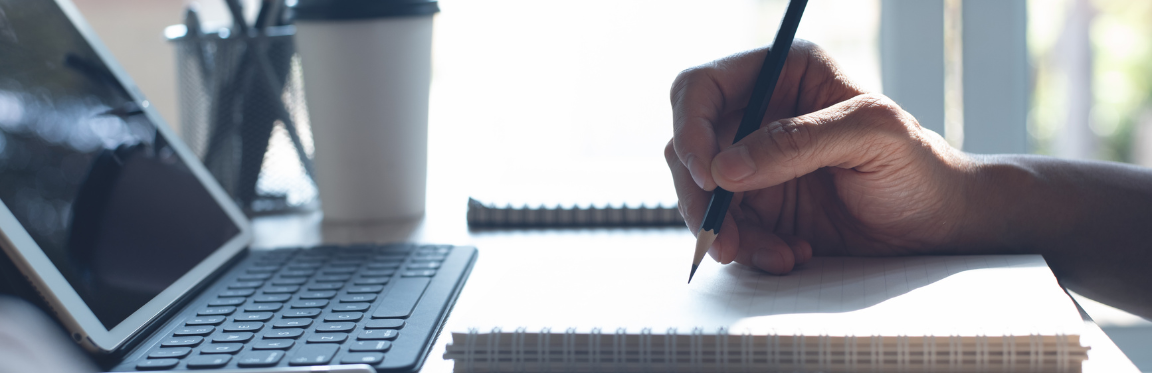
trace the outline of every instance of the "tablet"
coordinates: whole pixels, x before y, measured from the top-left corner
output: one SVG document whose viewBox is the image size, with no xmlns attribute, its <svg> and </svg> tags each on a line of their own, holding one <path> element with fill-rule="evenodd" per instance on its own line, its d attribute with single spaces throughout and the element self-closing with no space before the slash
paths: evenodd
<svg viewBox="0 0 1152 373">
<path fill-rule="evenodd" d="M 190 151 L 177 138 L 97 39 L 68 1 L 0 0 L 0 71 L 0 246 L 31 282 L 77 342 L 90 351 L 108 353 L 117 350 L 224 265 L 248 244 L 251 234 L 243 214 Z"/>
</svg>

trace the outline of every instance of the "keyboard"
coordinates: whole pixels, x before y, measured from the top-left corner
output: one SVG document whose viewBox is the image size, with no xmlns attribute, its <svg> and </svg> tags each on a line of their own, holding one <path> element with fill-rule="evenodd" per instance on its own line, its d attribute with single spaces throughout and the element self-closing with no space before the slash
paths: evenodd
<svg viewBox="0 0 1152 373">
<path fill-rule="evenodd" d="M 349 364 L 367 364 L 382 372 L 416 371 L 422 365 L 475 260 L 476 248 L 439 245 L 369 244 L 271 250 L 254 250 L 124 359 L 113 371 L 256 368 Z"/>
</svg>

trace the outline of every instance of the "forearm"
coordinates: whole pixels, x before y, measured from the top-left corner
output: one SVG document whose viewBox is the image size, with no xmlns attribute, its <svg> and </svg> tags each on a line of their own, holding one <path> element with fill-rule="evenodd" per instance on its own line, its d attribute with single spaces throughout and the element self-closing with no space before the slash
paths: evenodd
<svg viewBox="0 0 1152 373">
<path fill-rule="evenodd" d="M 1042 253 L 1062 284 L 1075 291 L 1144 316 L 1152 316 L 1152 252 L 1152 170 L 1118 163 L 1073 161 L 1034 156 L 977 156 L 977 185 L 967 197 L 975 207 L 967 220 L 980 220 L 975 225 L 984 230 L 972 236 L 983 236 L 983 242 L 973 246 L 988 252 Z"/>
</svg>

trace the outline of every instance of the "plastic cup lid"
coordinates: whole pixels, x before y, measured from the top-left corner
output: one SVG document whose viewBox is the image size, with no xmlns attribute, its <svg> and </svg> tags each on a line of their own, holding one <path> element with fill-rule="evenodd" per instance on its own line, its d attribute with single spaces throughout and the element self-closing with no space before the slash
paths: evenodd
<svg viewBox="0 0 1152 373">
<path fill-rule="evenodd" d="M 432 15 L 440 11 L 437 0 L 297 0 L 292 6 L 297 21 L 347 20 Z"/>
</svg>

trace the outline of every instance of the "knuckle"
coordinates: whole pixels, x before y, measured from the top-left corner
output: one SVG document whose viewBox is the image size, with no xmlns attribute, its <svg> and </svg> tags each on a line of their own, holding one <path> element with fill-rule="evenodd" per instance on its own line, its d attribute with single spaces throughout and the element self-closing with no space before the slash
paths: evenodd
<svg viewBox="0 0 1152 373">
<path fill-rule="evenodd" d="M 863 115 L 859 123 L 866 124 L 871 135 L 870 147 L 880 151 L 889 152 L 893 150 L 893 146 L 914 142 L 920 137 L 919 132 L 921 128 L 918 122 L 895 102 L 886 96 L 878 94 L 864 94 L 859 97 L 859 103 L 857 107 L 857 113 Z"/>
<path fill-rule="evenodd" d="M 677 155 L 675 151 L 674 140 L 669 140 L 665 147 L 664 151 L 664 155 L 667 163 L 671 164 L 675 161 L 679 161 Z"/>
<path fill-rule="evenodd" d="M 799 123 L 789 120 L 785 120 L 774 123 L 764 129 L 768 132 L 768 138 L 771 143 L 771 147 L 778 154 L 773 154 L 773 158 L 791 167 L 797 164 L 805 156 L 807 149 L 810 149 L 814 140 L 810 126 Z"/>
<path fill-rule="evenodd" d="M 705 70 L 709 68 L 705 65 L 688 68 L 680 72 L 673 81 L 670 91 L 670 99 L 674 105 L 676 104 L 684 93 L 688 91 L 688 88 L 692 83 L 701 79 L 709 72 Z"/>
<path fill-rule="evenodd" d="M 871 118 L 871 121 L 881 125 L 892 124 L 897 124 L 905 122 L 903 119 L 907 115 L 901 107 L 887 96 L 871 93 L 858 95 L 856 109 L 857 113 L 863 114 L 867 118 Z"/>
</svg>

